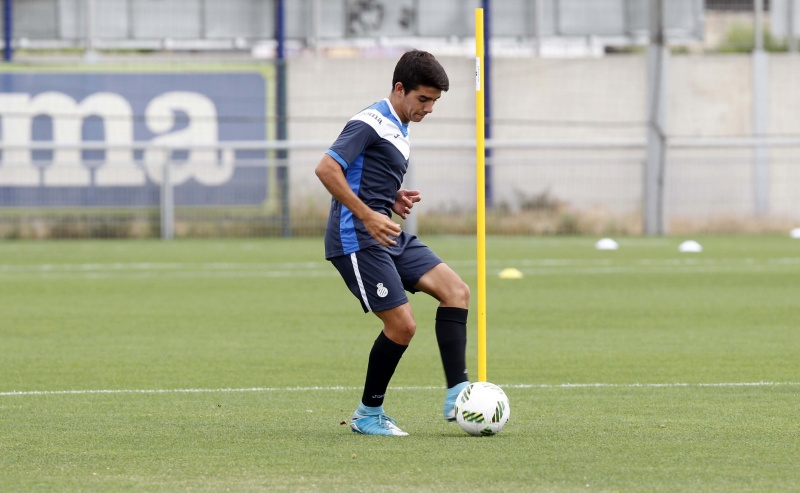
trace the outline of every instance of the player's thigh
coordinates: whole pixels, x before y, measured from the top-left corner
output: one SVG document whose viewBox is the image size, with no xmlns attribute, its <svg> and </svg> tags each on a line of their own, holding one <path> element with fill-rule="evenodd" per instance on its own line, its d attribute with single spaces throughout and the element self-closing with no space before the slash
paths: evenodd
<svg viewBox="0 0 800 493">
<path fill-rule="evenodd" d="M 343 256 L 330 259 L 331 263 L 336 267 L 352 294 L 361 302 L 362 307 L 365 312 L 378 312 L 391 309 L 408 302 L 401 279 L 390 255 L 379 247 L 375 246 Z"/>
<path fill-rule="evenodd" d="M 468 285 L 464 282 L 456 272 L 445 263 L 440 263 L 431 269 L 422 276 L 417 283 L 415 288 L 430 295 L 439 301 L 444 306 L 467 308 L 469 304 L 470 292 Z"/>
<path fill-rule="evenodd" d="M 421 278 L 427 273 L 444 262 L 429 248 L 415 237 L 403 248 L 402 252 L 393 255 L 394 263 L 406 290 L 412 293 L 419 291 L 418 285 Z"/>
</svg>

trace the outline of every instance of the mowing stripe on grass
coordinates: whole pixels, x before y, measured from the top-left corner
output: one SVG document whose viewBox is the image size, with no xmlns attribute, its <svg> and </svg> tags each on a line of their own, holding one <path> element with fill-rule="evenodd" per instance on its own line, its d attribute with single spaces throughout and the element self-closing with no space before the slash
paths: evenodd
<svg viewBox="0 0 800 493">
<path fill-rule="evenodd" d="M 91 279 L 117 277 L 148 278 L 152 277 L 191 278 L 313 277 L 338 275 L 325 261 L 303 262 L 238 263 L 234 262 L 204 263 L 156 262 L 57 264 L 32 264 L 22 265 L 0 264 L 0 273 L 7 275 L 27 276 L 34 275 L 44 279 L 77 278 Z M 574 274 L 579 275 L 595 275 L 637 273 L 641 272 L 696 273 L 770 271 L 780 271 L 800 265 L 800 258 L 733 258 L 729 259 L 699 258 L 668 258 L 664 259 L 640 259 L 633 261 L 619 261 L 612 259 L 520 259 L 511 262 L 525 274 L 532 275 Z M 450 265 L 460 268 L 473 268 L 475 261 L 452 261 Z M 490 268 L 497 269 L 507 266 L 505 261 L 491 259 L 487 262 Z"/>
<path fill-rule="evenodd" d="M 0 392 L 0 397 L 15 396 L 71 395 L 106 394 L 158 394 L 201 393 L 237 393 L 260 392 L 297 392 L 320 391 L 360 391 L 361 387 L 335 386 L 322 387 L 318 385 L 308 387 L 255 387 L 251 388 L 185 389 L 112 389 L 90 390 L 51 390 L 29 391 L 10 391 Z M 565 389 L 588 388 L 685 388 L 751 387 L 788 386 L 800 386 L 800 382 L 768 382 L 760 381 L 753 382 L 686 383 L 634 383 L 624 384 L 600 383 L 529 384 L 500 384 L 502 388 L 525 389 Z M 395 391 L 440 390 L 441 386 L 403 386 L 389 388 Z"/>
</svg>

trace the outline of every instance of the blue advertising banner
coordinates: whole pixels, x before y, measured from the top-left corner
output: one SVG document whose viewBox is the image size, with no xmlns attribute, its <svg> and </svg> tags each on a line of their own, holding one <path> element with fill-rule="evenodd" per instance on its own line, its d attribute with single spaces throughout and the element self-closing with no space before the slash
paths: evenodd
<svg viewBox="0 0 800 493">
<path fill-rule="evenodd" d="M 170 162 L 170 180 L 173 185 L 176 205 L 261 204 L 267 199 L 267 171 L 265 166 L 235 166 L 237 160 L 266 159 L 264 151 L 222 151 L 213 147 L 224 141 L 264 140 L 267 136 L 267 83 L 263 74 L 257 72 L 95 73 L 11 72 L 0 74 L 0 207 L 103 206 L 110 207 L 149 206 L 158 205 L 165 163 Z M 88 143 L 105 145 L 102 150 L 81 150 L 77 146 Z M 38 143 L 54 144 L 53 150 L 33 150 L 29 147 Z M 134 142 L 151 144 L 132 149 Z"/>
</svg>

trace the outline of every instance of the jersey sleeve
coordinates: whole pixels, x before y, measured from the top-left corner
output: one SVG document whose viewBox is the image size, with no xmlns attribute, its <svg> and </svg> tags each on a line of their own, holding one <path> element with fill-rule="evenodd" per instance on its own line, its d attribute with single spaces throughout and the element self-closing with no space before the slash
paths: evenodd
<svg viewBox="0 0 800 493">
<path fill-rule="evenodd" d="M 377 135 L 373 128 L 368 124 L 358 120 L 350 120 L 346 125 L 339 136 L 326 153 L 332 157 L 345 169 L 351 164 L 363 153 L 365 149 L 375 141 Z"/>
</svg>

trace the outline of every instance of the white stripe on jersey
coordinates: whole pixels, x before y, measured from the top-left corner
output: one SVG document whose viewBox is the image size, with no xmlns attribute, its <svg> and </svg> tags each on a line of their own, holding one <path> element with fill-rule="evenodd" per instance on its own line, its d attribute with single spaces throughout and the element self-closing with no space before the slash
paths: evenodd
<svg viewBox="0 0 800 493">
<path fill-rule="evenodd" d="M 354 270 L 355 275 L 357 280 L 363 303 L 369 312 L 372 311 L 370 306 L 362 279 L 359 271 L 357 259 L 356 255 L 357 251 L 350 254 L 351 260 Z"/>
<path fill-rule="evenodd" d="M 395 123 L 375 109 L 368 108 L 356 115 L 351 119 L 361 121 L 370 125 L 381 138 L 389 142 L 399 150 L 405 159 L 409 159 L 410 153 L 410 144 L 409 140 Z"/>
</svg>

